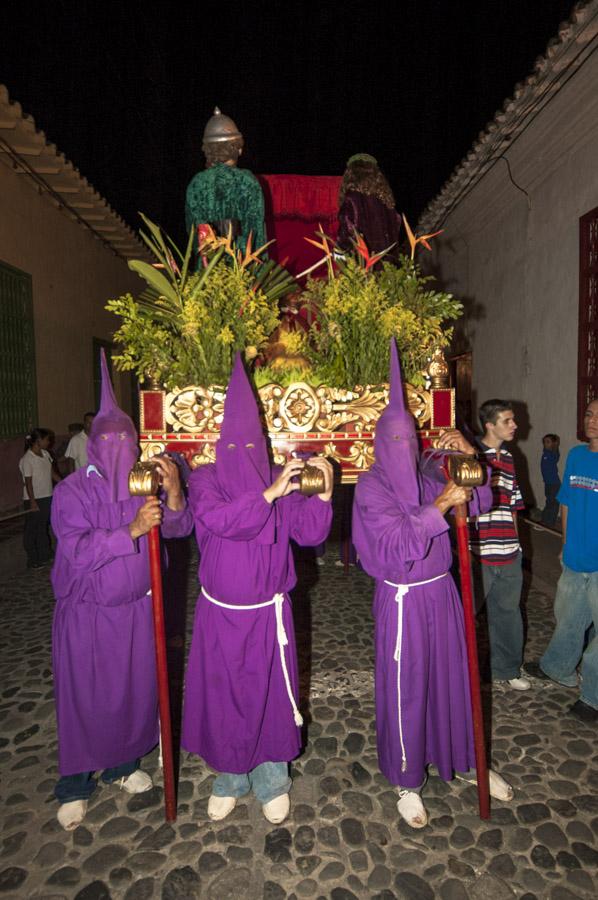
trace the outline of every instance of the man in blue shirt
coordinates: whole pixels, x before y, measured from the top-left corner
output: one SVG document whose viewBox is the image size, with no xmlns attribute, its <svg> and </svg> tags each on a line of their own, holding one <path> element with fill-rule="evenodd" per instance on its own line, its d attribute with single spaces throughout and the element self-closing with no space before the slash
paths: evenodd
<svg viewBox="0 0 598 900">
<path fill-rule="evenodd" d="M 541 520 L 543 525 L 553 528 L 556 523 L 559 507 L 557 497 L 561 484 L 558 469 L 558 463 L 560 456 L 560 437 L 555 434 L 546 434 L 543 438 L 543 451 L 541 459 L 541 471 L 544 483 L 546 501 Z"/>
<path fill-rule="evenodd" d="M 581 696 L 569 711 L 584 722 L 598 722 L 598 398 L 589 403 L 584 418 L 585 435 L 590 443 L 574 447 L 568 454 L 562 485 L 558 495 L 562 510 L 563 540 L 563 571 L 558 584 L 554 608 L 556 627 L 549 645 L 538 663 L 531 663 L 526 668 L 529 673 L 541 678 L 549 678 L 563 685 L 574 687 L 578 684 L 576 669 L 581 659 Z M 584 650 L 586 635 L 593 624 L 594 630 Z"/>
</svg>

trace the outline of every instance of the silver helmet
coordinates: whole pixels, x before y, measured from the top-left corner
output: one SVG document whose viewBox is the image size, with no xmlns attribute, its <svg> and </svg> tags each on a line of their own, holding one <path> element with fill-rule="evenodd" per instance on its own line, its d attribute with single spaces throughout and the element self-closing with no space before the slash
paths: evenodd
<svg viewBox="0 0 598 900">
<path fill-rule="evenodd" d="M 203 143 L 208 144 L 241 139 L 242 135 L 233 120 L 229 117 L 221 113 L 219 108 L 215 107 L 213 116 L 208 121 L 205 127 L 203 137 Z"/>
</svg>

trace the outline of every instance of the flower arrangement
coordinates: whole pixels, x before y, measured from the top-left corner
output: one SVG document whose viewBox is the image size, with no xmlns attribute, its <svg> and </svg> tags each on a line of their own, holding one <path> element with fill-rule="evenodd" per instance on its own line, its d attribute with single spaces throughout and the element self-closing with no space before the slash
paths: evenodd
<svg viewBox="0 0 598 900">
<path fill-rule="evenodd" d="M 302 298 L 303 304 L 312 310 L 315 320 L 308 337 L 293 334 L 295 356 L 301 354 L 310 364 L 309 382 L 334 387 L 351 387 L 357 385 L 380 385 L 388 379 L 388 340 L 393 335 L 397 342 L 406 379 L 416 387 L 424 386 L 424 373 L 435 350 L 449 345 L 453 330 L 445 324 L 460 317 L 463 307 L 451 294 L 433 290 L 433 277 L 423 275 L 414 258 L 416 245 L 421 244 L 430 250 L 429 241 L 435 234 L 415 237 L 404 218 L 412 255 L 400 255 L 398 266 L 385 261 L 388 250 L 371 255 L 362 237 L 356 236 L 352 253 L 343 252 L 322 232 L 311 243 L 324 252 L 320 263 L 327 265 L 327 279 L 310 278 Z M 286 383 L 290 374 L 297 375 L 295 371 L 284 372 L 268 369 L 259 372 L 258 383 L 263 385 L 268 380 Z"/>
<path fill-rule="evenodd" d="M 272 260 L 264 260 L 265 246 L 252 251 L 251 239 L 244 254 L 234 248 L 230 236 L 218 239 L 210 229 L 200 248 L 201 264 L 195 271 L 191 265 L 193 233 L 183 254 L 160 228 L 144 217 L 147 231 L 140 234 L 158 261 L 157 267 L 141 261 L 130 261 L 128 265 L 145 279 L 149 288 L 137 299 L 128 294 L 108 302 L 107 308 L 123 321 L 113 337 L 122 349 L 114 359 L 118 368 L 135 371 L 140 378 L 149 378 L 170 389 L 191 385 L 223 385 L 228 380 L 235 352 L 241 350 L 249 362 L 255 362 L 254 377 L 258 386 L 273 382 L 286 385 L 299 380 L 341 388 L 383 384 L 388 378 L 388 338 L 395 336 L 401 355 L 405 378 L 417 387 L 424 385 L 424 374 L 434 350 L 448 345 L 453 329 L 446 324 L 462 315 L 462 304 L 450 294 L 433 290 L 431 277 L 422 274 L 414 258 L 418 243 L 429 249 L 430 234 L 415 237 L 405 220 L 412 255 L 401 255 L 398 266 L 384 261 L 385 252 L 371 255 L 362 237 L 357 236 L 351 253 L 342 252 L 321 230 L 312 243 L 324 252 L 319 264 L 327 265 L 327 278 L 309 278 L 301 301 L 313 312 L 314 323 L 306 334 L 297 332 L 276 337 L 278 342 L 286 345 L 285 363 L 271 361 L 266 350 L 269 338 L 279 324 L 277 299 L 298 288 L 293 276 Z"/>
<path fill-rule="evenodd" d="M 191 268 L 193 233 L 183 254 L 154 223 L 143 217 L 148 230 L 140 234 L 158 261 L 157 267 L 136 259 L 128 265 L 146 281 L 148 288 L 138 299 L 126 294 L 108 302 L 106 307 L 123 321 L 113 337 L 122 349 L 114 359 L 117 368 L 135 371 L 140 379 L 147 378 L 169 388 L 191 384 L 225 384 L 229 376 L 235 352 L 241 349 L 249 360 L 257 355 L 278 323 L 278 298 L 296 284 L 291 275 L 272 260 L 263 260 L 266 245 L 253 251 L 250 239 L 244 254 L 234 248 L 231 238 L 217 238 L 210 229 L 200 249 L 202 263 L 195 272 Z"/>
</svg>

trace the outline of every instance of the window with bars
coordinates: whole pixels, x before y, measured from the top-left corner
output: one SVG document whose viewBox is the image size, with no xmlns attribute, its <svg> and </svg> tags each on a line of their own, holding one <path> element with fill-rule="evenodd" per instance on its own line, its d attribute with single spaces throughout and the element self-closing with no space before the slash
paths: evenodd
<svg viewBox="0 0 598 900">
<path fill-rule="evenodd" d="M 580 278 L 578 376 L 578 438 L 584 440 L 583 419 L 588 403 L 598 397 L 598 206 L 580 218 Z"/>
<path fill-rule="evenodd" d="M 37 401 L 32 290 L 31 275 L 0 261 L 0 438 L 9 438 L 27 433 L 30 428 L 37 425 Z"/>
</svg>

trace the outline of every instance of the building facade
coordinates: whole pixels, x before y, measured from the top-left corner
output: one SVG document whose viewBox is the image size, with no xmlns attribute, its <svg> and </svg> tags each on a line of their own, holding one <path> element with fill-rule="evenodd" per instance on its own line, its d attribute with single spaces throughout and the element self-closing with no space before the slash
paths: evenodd
<svg viewBox="0 0 598 900">
<path fill-rule="evenodd" d="M 100 345 L 110 349 L 116 319 L 104 309 L 106 301 L 127 291 L 139 292 L 141 283 L 126 265 L 129 258 L 145 258 L 144 245 L 77 170 L 35 126 L 35 122 L 8 95 L 6 88 L 0 85 L 0 463 L 2 474 L 0 493 L 0 514 L 19 505 L 23 493 L 16 465 L 23 452 L 23 438 L 29 428 L 37 425 L 53 429 L 58 435 L 66 433 L 68 422 L 81 421 L 84 412 L 95 408 L 97 400 L 97 366 Z M 123 406 L 130 411 L 134 397 L 130 377 L 116 376 L 115 387 Z"/>
<path fill-rule="evenodd" d="M 543 505 L 543 487 L 539 464 L 542 436 L 549 431 L 560 434 L 562 457 L 580 436 L 580 418 L 588 401 L 598 395 L 598 1 L 578 3 L 525 82 L 519 84 L 435 199 L 428 205 L 419 223 L 419 231 L 443 230 L 425 261 L 426 268 L 438 278 L 443 287 L 464 300 L 466 313 L 456 332 L 454 352 L 460 358 L 472 353 L 472 408 L 495 396 L 513 400 L 520 425 L 517 448 L 527 502 Z"/>
</svg>

